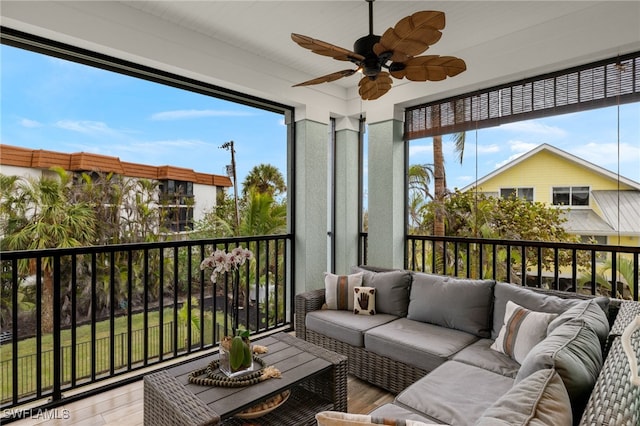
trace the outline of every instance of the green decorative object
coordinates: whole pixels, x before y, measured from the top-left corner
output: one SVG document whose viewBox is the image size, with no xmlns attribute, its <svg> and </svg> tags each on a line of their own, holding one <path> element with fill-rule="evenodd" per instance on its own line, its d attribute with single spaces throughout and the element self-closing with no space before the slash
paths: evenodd
<svg viewBox="0 0 640 426">
<path fill-rule="evenodd" d="M 249 373 L 253 371 L 253 360 L 250 339 L 248 330 L 239 330 L 235 336 L 225 336 L 220 343 L 219 353 L 220 365 L 220 370 L 228 377 L 237 377 Z"/>
</svg>

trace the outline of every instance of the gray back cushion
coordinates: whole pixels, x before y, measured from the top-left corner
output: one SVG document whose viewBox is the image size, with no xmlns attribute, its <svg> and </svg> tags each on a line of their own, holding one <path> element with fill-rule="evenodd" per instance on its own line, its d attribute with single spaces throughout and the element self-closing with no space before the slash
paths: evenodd
<svg viewBox="0 0 640 426">
<path fill-rule="evenodd" d="M 506 307 L 506 303 L 510 300 L 519 305 L 532 311 L 559 314 L 582 301 L 578 299 L 564 299 L 556 296 L 539 293 L 517 285 L 499 282 L 495 284 L 494 293 L 493 326 L 491 333 L 491 338 L 495 340 L 498 335 L 503 323 Z"/>
<path fill-rule="evenodd" d="M 415 272 L 411 289 L 408 313 L 407 318 L 414 320 L 430 323 L 467 332 L 483 338 L 489 337 L 491 329 L 491 306 L 495 281 L 483 280 L 461 279 Z"/>
<path fill-rule="evenodd" d="M 562 379 L 568 392 L 572 407 L 574 418 L 580 418 L 603 364 L 603 357 L 600 342 L 595 331 L 580 319 L 574 319 L 560 325 L 547 334 L 547 338 L 534 347 L 524 360 L 514 382 L 518 383 L 538 370 L 550 368 L 554 368 Z"/>
<path fill-rule="evenodd" d="M 409 300 L 409 290 L 411 285 L 412 275 L 411 271 L 401 270 L 386 270 L 378 272 L 358 267 L 352 267 L 352 273 L 363 272 L 363 277 L 362 286 L 376 288 L 376 312 L 388 314 L 403 317 L 407 315 Z"/>
<path fill-rule="evenodd" d="M 573 319 L 581 319 L 596 332 L 603 348 L 608 337 L 610 329 L 608 319 L 597 298 L 589 300 L 585 300 L 572 307 L 554 319 L 549 325 L 547 333 L 551 332 L 561 325 Z"/>
</svg>

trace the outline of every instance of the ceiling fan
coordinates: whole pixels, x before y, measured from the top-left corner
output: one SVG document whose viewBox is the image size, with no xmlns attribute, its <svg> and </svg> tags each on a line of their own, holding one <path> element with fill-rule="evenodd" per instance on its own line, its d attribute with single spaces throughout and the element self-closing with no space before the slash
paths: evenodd
<svg viewBox="0 0 640 426">
<path fill-rule="evenodd" d="M 369 4 L 369 34 L 357 40 L 354 44 L 353 51 L 303 35 L 291 33 L 292 40 L 301 46 L 317 54 L 331 57 L 337 60 L 349 61 L 357 65 L 357 69 L 348 69 L 339 71 L 297 84 L 292 87 L 313 85 L 337 80 L 361 72 L 364 76 L 359 83 L 359 94 L 363 100 L 373 100 L 379 98 L 390 90 L 392 85 L 392 77 L 399 79 L 405 78 L 412 81 L 439 81 L 456 75 L 466 70 L 466 65 L 463 60 L 452 56 L 442 56 L 434 55 L 418 56 L 438 41 L 442 35 L 441 31 L 445 26 L 445 16 L 443 12 L 435 11 L 420 11 L 402 19 L 392 28 L 388 28 L 381 36 L 373 34 L 373 0 L 366 0 Z"/>
</svg>

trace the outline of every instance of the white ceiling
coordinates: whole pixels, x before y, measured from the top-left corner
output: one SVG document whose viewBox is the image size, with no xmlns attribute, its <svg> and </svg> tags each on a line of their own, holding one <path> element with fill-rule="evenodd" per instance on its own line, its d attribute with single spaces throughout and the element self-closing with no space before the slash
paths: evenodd
<svg viewBox="0 0 640 426">
<path fill-rule="evenodd" d="M 148 1 L 3 1 L 0 10 L 3 25 L 195 78 L 304 109 L 309 116 L 326 111 L 340 115 L 353 115 L 360 111 L 391 110 L 511 81 L 640 50 L 640 1 L 411 1 L 377 0 L 374 4 L 374 33 L 379 34 L 405 16 L 421 10 L 439 10 L 445 12 L 447 21 L 441 40 L 430 48 L 426 54 L 458 56 L 467 62 L 467 71 L 446 81 L 425 83 L 394 80 L 394 89 L 377 101 L 360 102 L 357 92 L 357 75 L 317 86 L 291 88 L 293 84 L 336 71 L 354 67 L 349 63 L 314 54 L 291 41 L 289 33 L 296 32 L 352 50 L 354 41 L 368 33 L 368 3 L 363 0 L 319 1 Z"/>
</svg>

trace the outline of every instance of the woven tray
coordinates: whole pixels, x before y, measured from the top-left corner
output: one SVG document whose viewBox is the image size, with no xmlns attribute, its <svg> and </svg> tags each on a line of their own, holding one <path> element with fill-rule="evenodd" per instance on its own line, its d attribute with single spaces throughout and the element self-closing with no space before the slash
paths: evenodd
<svg viewBox="0 0 640 426">
<path fill-rule="evenodd" d="M 290 396 L 284 404 L 268 414 L 255 420 L 255 423 L 261 426 L 290 426 L 316 425 L 315 414 L 324 411 L 333 409 L 333 404 L 329 401 L 319 398 L 317 394 L 314 394 L 300 387 L 293 388 Z M 230 418 L 220 423 L 224 425 L 243 426 L 247 424 L 246 420 L 234 418 Z"/>
</svg>

